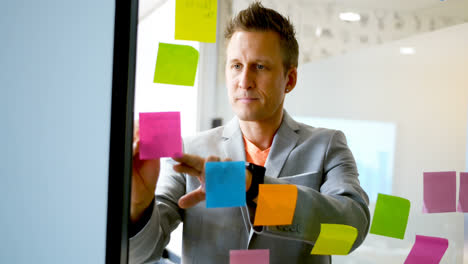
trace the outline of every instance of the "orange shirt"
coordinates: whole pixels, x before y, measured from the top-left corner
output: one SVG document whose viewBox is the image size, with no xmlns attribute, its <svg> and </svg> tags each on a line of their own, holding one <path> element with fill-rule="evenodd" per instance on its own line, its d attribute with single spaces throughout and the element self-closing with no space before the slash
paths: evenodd
<svg viewBox="0 0 468 264">
<path fill-rule="evenodd" d="M 271 146 L 263 151 L 261 150 L 251 142 L 243 136 L 244 143 L 246 154 L 246 161 L 257 165 L 264 166 L 271 148 Z"/>
</svg>

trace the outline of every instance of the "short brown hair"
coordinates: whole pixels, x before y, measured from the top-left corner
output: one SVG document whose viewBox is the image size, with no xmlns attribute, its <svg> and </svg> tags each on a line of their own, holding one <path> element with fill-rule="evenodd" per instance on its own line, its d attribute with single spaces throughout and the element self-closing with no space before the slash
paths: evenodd
<svg viewBox="0 0 468 264">
<path fill-rule="evenodd" d="M 230 40 L 233 34 L 238 31 L 270 31 L 277 32 L 280 37 L 280 44 L 283 60 L 283 65 L 286 73 L 289 68 L 298 66 L 298 58 L 299 52 L 298 43 L 295 37 L 295 30 L 290 20 L 272 9 L 266 8 L 259 2 L 253 2 L 248 8 L 241 11 L 229 22 L 224 33 L 225 39 Z"/>
</svg>

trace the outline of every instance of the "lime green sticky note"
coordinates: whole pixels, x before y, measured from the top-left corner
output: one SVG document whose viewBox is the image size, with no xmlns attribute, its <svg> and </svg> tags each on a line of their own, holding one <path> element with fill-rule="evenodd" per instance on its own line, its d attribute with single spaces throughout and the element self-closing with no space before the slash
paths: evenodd
<svg viewBox="0 0 468 264">
<path fill-rule="evenodd" d="M 382 194 L 379 193 L 378 196 L 375 209 L 371 227 L 370 233 L 378 235 L 386 236 L 395 238 L 404 239 L 404 237 L 407 225 L 410 208 L 410 201 L 406 199 L 400 197 Z"/>
<path fill-rule="evenodd" d="M 198 51 L 191 46 L 162 43 L 159 44 L 157 59 L 154 77 L 154 83 L 159 83 L 179 85 L 192 86 L 194 85 L 199 55 Z"/>
<path fill-rule="evenodd" d="M 358 233 L 357 229 L 351 226 L 338 224 L 326 224 L 322 223 L 320 233 L 312 250 L 310 254 L 321 255 L 347 255 L 351 249 L 357 237 Z"/>
<path fill-rule="evenodd" d="M 189 40 L 212 43 L 216 42 L 216 31 L 217 9 L 217 0 L 176 0 L 175 29 L 175 39 L 180 40 Z"/>
</svg>

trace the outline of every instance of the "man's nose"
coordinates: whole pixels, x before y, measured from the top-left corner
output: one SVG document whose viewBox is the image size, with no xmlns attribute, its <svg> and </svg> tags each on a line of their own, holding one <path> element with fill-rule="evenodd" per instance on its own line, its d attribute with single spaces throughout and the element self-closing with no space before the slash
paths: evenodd
<svg viewBox="0 0 468 264">
<path fill-rule="evenodd" d="M 241 89 L 245 89 L 247 90 L 253 88 L 255 84 L 254 79 L 254 73 L 251 71 L 247 68 L 247 67 L 243 69 L 240 75 L 239 86 Z"/>
</svg>

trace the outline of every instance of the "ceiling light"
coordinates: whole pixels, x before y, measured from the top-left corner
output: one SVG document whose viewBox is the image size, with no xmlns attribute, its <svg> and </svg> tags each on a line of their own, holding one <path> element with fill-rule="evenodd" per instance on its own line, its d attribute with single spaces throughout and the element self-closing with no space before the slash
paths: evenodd
<svg viewBox="0 0 468 264">
<path fill-rule="evenodd" d="M 411 55 L 415 53 L 415 49 L 412 47 L 400 47 L 400 53 L 404 55 Z"/>
<path fill-rule="evenodd" d="M 350 12 L 344 12 L 339 14 L 339 18 L 344 21 L 352 22 L 359 21 L 361 17 L 360 16 L 358 13 Z"/>
<path fill-rule="evenodd" d="M 319 37 L 322 35 L 322 28 L 321 27 L 317 27 L 315 33 L 316 36 Z"/>
</svg>

